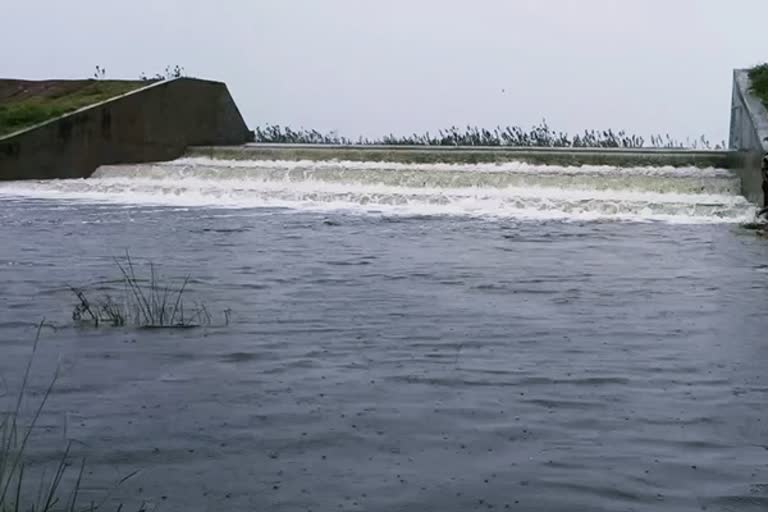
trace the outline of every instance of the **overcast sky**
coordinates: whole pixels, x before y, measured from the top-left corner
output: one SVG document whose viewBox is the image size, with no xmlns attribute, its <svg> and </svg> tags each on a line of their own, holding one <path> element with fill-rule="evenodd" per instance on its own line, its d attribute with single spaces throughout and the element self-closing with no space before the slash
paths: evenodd
<svg viewBox="0 0 768 512">
<path fill-rule="evenodd" d="M 106 67 L 108 78 L 136 78 L 142 72 L 153 74 L 170 65 L 181 64 L 190 75 L 226 81 L 251 128 L 268 122 L 332 130 L 351 136 L 434 130 L 454 124 L 488 126 L 515 124 L 528 127 L 544 118 L 555 128 L 574 132 L 589 128 L 623 128 L 639 134 L 669 133 L 679 138 L 707 135 L 714 142 L 727 138 L 732 69 L 768 60 L 768 0 L 269 0 L 116 0 L 9 0 L 3 3 L 0 36 L 0 76 L 32 79 L 89 77 L 97 64 Z"/>
</svg>

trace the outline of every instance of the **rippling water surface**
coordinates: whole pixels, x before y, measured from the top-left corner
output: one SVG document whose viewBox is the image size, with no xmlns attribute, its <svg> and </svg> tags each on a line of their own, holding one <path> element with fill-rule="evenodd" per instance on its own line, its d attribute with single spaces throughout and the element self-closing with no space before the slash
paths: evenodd
<svg viewBox="0 0 768 512">
<path fill-rule="evenodd" d="M 768 509 L 768 308 L 768 244 L 737 225 L 753 214 L 725 172 L 650 170 L 630 183 L 600 179 L 601 169 L 391 169 L 275 163 L 218 166 L 184 161 L 170 165 L 104 169 L 91 180 L 0 185 L 0 372 L 13 388 L 28 356 L 35 325 L 44 316 L 58 328 L 44 330 L 36 361 L 37 389 L 60 367 L 60 375 L 33 448 L 35 460 L 53 460 L 67 438 L 88 461 L 85 494 L 96 499 L 126 475 L 139 471 L 109 495 L 114 502 L 159 504 L 159 510 L 574 511 L 762 511 Z M 214 317 L 214 327 L 185 331 L 74 328 L 69 318 L 74 301 L 67 284 L 108 289 L 118 277 L 112 258 L 129 250 L 141 270 L 150 259 L 171 280 L 192 273 L 190 296 L 202 299 Z M 220 326 L 226 308 L 233 309 L 231 326 Z"/>
</svg>

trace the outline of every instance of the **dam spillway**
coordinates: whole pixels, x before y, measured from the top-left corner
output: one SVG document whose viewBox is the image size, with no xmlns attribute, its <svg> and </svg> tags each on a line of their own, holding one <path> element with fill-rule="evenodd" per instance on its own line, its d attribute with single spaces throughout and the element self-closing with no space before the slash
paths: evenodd
<svg viewBox="0 0 768 512">
<path fill-rule="evenodd" d="M 741 179 L 729 170 L 715 167 L 674 166 L 548 165 L 515 161 L 492 163 L 413 163 L 370 161 L 225 159 L 200 156 L 189 156 L 169 162 L 102 166 L 89 179 L 12 182 L 0 183 L 0 195 L 95 201 L 109 203 L 170 205 L 183 207 L 264 208 L 355 212 L 365 214 L 400 215 L 453 215 L 548 220 L 604 220 L 685 223 L 747 222 L 754 219 L 755 209 L 741 194 Z"/>
</svg>

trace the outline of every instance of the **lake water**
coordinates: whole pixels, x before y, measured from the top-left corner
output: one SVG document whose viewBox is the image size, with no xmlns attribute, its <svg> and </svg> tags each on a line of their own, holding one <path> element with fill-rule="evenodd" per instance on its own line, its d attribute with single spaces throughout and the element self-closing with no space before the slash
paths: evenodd
<svg viewBox="0 0 768 512">
<path fill-rule="evenodd" d="M 59 377 L 34 437 L 32 462 L 54 461 L 68 439 L 75 455 L 88 458 L 83 496 L 131 506 L 146 501 L 161 510 L 392 511 L 522 510 L 527 511 L 765 511 L 768 507 L 768 242 L 738 225 L 754 216 L 754 209 L 737 194 L 738 182 L 725 171 L 658 168 L 631 169 L 534 167 L 521 164 L 465 167 L 360 163 L 218 162 L 198 159 L 159 165 L 104 167 L 90 180 L 0 183 L 0 371 L 11 390 L 17 385 L 41 317 L 56 327 L 43 329 L 30 391 L 39 392 L 59 367 Z M 193 275 L 187 297 L 204 302 L 213 319 L 210 328 L 165 331 L 73 326 L 71 284 L 99 293 L 121 291 L 114 259 L 129 250 L 140 273 L 153 261 L 166 282 L 180 283 L 186 274 Z M 230 325 L 223 325 L 225 309 L 232 309 Z"/>
</svg>

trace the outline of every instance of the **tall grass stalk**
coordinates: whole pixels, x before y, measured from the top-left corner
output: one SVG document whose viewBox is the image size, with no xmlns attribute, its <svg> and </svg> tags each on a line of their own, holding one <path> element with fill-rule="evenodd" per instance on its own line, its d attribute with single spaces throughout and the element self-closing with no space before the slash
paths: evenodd
<svg viewBox="0 0 768 512">
<path fill-rule="evenodd" d="M 256 128 L 254 142 L 265 143 L 322 144 L 335 145 L 376 145 L 457 146 L 555 147 L 568 148 L 621 148 L 630 149 L 647 147 L 673 149 L 723 149 L 726 143 L 713 144 L 704 136 L 695 139 L 677 140 L 669 135 L 653 135 L 649 139 L 623 131 L 605 130 L 588 130 L 573 136 L 561 131 L 554 130 L 544 121 L 526 131 L 518 126 L 497 127 L 490 129 L 468 126 L 461 128 L 455 126 L 432 133 L 414 133 L 410 135 L 387 135 L 383 137 L 371 139 L 361 137 L 354 139 L 341 136 L 335 132 L 325 133 L 312 129 L 303 129 L 296 130 L 278 125 L 268 125 Z"/>
<path fill-rule="evenodd" d="M 23 420 L 24 400 L 30 384 L 31 369 L 39 344 L 41 331 L 46 321 L 42 321 L 38 326 L 30 357 L 25 369 L 19 391 L 9 410 L 0 410 L 0 512 L 94 512 L 102 509 L 107 500 L 108 496 L 99 504 L 92 502 L 87 505 L 79 505 L 80 497 L 85 469 L 85 459 L 81 460 L 74 480 L 64 478 L 71 474 L 70 468 L 73 464 L 71 442 L 67 443 L 56 464 L 51 477 L 46 479 L 44 471 L 38 481 L 33 481 L 29 471 L 28 452 L 33 442 L 32 434 L 49 399 L 59 375 L 58 367 L 39 402 L 34 408 L 26 425 Z M 116 485 L 120 485 L 137 473 L 133 472 Z M 136 512 L 146 512 L 146 507 L 143 503 Z M 30 495 L 30 490 L 36 487 L 38 491 L 34 496 Z M 117 509 L 118 512 L 124 508 L 121 504 Z"/>
</svg>

